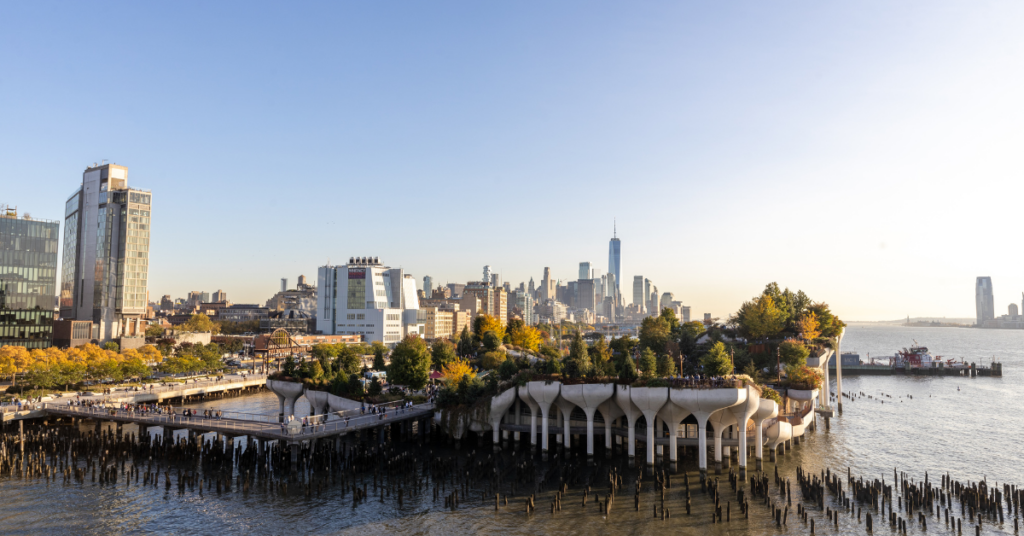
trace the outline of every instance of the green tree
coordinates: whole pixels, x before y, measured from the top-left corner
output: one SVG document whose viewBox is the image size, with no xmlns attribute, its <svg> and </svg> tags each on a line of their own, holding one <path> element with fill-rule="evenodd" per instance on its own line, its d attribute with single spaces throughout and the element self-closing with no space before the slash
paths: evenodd
<svg viewBox="0 0 1024 536">
<path fill-rule="evenodd" d="M 657 358 L 657 373 L 658 377 L 667 377 L 675 375 L 677 370 L 674 359 L 669 354 L 660 354 Z"/>
<path fill-rule="evenodd" d="M 431 345 L 432 367 L 435 370 L 440 370 L 444 365 L 457 359 L 456 350 L 455 345 L 446 339 L 435 339 Z"/>
<path fill-rule="evenodd" d="M 506 381 L 510 379 L 518 373 L 519 368 L 515 360 L 511 359 L 505 359 L 498 368 L 498 374 L 501 380 Z"/>
<path fill-rule="evenodd" d="M 468 326 L 464 326 L 459 338 L 457 346 L 458 354 L 462 357 L 469 357 L 475 352 L 476 346 L 474 343 L 472 336 L 469 331 Z"/>
<path fill-rule="evenodd" d="M 539 353 L 547 359 L 558 360 L 562 359 L 561 353 L 559 349 L 549 344 L 543 344 L 539 349 Z"/>
<path fill-rule="evenodd" d="M 154 323 L 147 325 L 145 333 L 145 338 L 159 338 L 163 336 L 164 329 L 161 325 Z"/>
<path fill-rule="evenodd" d="M 594 372 L 606 376 L 613 376 L 616 372 L 616 367 L 611 358 L 612 354 L 611 350 L 605 340 L 604 336 L 600 336 L 593 345 L 589 348 L 589 352 Z"/>
<path fill-rule="evenodd" d="M 786 326 L 787 314 L 776 306 L 773 298 L 768 295 L 762 295 L 742 305 L 738 315 L 738 321 L 741 331 L 753 339 L 771 338 L 776 337 Z"/>
<path fill-rule="evenodd" d="M 664 352 L 666 343 L 670 340 L 671 332 L 671 328 L 667 319 L 662 317 L 648 317 L 643 319 L 640 329 L 639 339 L 639 343 L 642 348 L 650 349 L 656 352 Z"/>
<path fill-rule="evenodd" d="M 343 372 L 347 375 L 351 375 L 358 374 L 361 369 L 361 359 L 359 351 L 354 347 L 345 345 L 341 345 L 338 351 L 338 356 L 333 365 L 336 371 Z"/>
<path fill-rule="evenodd" d="M 625 383 L 630 383 L 636 380 L 639 376 L 636 367 L 633 363 L 633 359 L 629 358 L 622 362 L 619 368 L 619 374 L 618 376 L 621 381 Z"/>
<path fill-rule="evenodd" d="M 482 357 L 480 363 L 481 367 L 486 370 L 492 370 L 497 368 L 507 360 L 506 352 L 496 350 L 486 352 Z"/>
<path fill-rule="evenodd" d="M 410 335 L 397 344 L 391 354 L 391 363 L 388 369 L 388 377 L 390 382 L 400 385 L 404 385 L 414 390 L 422 389 L 428 381 L 431 361 L 431 354 L 425 342 L 420 338 L 414 335 Z"/>
<path fill-rule="evenodd" d="M 808 311 L 814 314 L 818 324 L 820 336 L 831 339 L 839 336 L 846 324 L 833 314 L 827 304 L 823 302 L 812 303 L 808 308 Z"/>
<path fill-rule="evenodd" d="M 482 339 L 484 350 L 491 352 L 495 351 L 502 345 L 502 339 L 493 331 L 486 331 L 483 335 Z"/>
<path fill-rule="evenodd" d="M 387 366 L 385 362 L 385 357 L 383 352 L 376 348 L 374 349 L 373 370 L 382 371 L 386 370 Z"/>
<path fill-rule="evenodd" d="M 793 339 L 788 339 L 779 344 L 779 360 L 787 369 L 791 367 L 797 367 L 806 365 L 806 362 L 809 355 L 809 350 L 801 341 Z"/>
<path fill-rule="evenodd" d="M 673 310 L 669 308 L 663 308 L 659 316 L 667 322 L 670 331 L 675 331 L 678 329 L 680 324 L 678 319 Z"/>
<path fill-rule="evenodd" d="M 641 352 L 639 363 L 639 367 L 644 378 L 647 379 L 653 378 L 657 372 L 657 359 L 655 353 L 649 348 L 644 348 Z"/>
<path fill-rule="evenodd" d="M 221 328 L 206 315 L 202 313 L 197 314 L 194 314 L 183 324 L 177 327 L 178 331 L 189 332 L 198 332 L 203 333 L 208 332 L 214 334 L 218 334 Z"/>
<path fill-rule="evenodd" d="M 367 394 L 370 396 L 376 396 L 380 395 L 383 389 L 382 385 L 377 377 L 373 377 L 372 381 L 371 381 L 367 390 Z"/>
<path fill-rule="evenodd" d="M 349 377 L 349 381 L 348 392 L 349 396 L 356 399 L 361 399 L 364 395 L 364 391 L 363 384 L 358 374 L 353 374 Z"/>
<path fill-rule="evenodd" d="M 570 378 L 580 378 L 588 374 L 591 370 L 591 362 L 587 347 L 579 331 L 576 331 L 570 345 L 569 355 L 565 359 L 563 365 L 563 373 Z"/>
<path fill-rule="evenodd" d="M 732 362 L 723 342 L 716 342 L 711 347 L 706 354 L 702 355 L 701 362 L 705 375 L 710 376 L 724 376 L 732 373 Z"/>
<path fill-rule="evenodd" d="M 112 341 L 104 344 L 102 347 L 104 350 L 108 350 L 112 351 L 116 353 L 120 351 L 120 349 L 118 343 Z"/>
<path fill-rule="evenodd" d="M 121 372 L 123 377 L 132 378 L 137 377 L 141 379 L 147 378 L 150 374 L 150 369 L 142 359 L 137 357 L 134 357 L 123 360 L 120 364 Z"/>
</svg>

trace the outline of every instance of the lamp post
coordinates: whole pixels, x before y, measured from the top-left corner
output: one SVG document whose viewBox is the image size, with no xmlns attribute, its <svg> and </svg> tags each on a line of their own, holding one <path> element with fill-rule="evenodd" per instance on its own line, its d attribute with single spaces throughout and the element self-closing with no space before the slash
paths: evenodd
<svg viewBox="0 0 1024 536">
<path fill-rule="evenodd" d="M 781 346 L 777 348 L 777 366 L 778 382 L 781 383 L 781 360 L 780 356 Z"/>
</svg>

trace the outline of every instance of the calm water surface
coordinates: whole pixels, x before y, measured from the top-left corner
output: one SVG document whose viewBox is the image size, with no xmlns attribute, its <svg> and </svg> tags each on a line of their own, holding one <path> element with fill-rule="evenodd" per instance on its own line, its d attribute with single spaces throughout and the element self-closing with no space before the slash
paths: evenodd
<svg viewBox="0 0 1024 536">
<path fill-rule="evenodd" d="M 580 508 L 581 489 L 570 489 L 558 514 L 549 513 L 550 492 L 538 495 L 536 514 L 525 516 L 519 499 L 511 499 L 509 507 L 495 513 L 492 502 L 482 506 L 468 500 L 454 513 L 433 502 L 430 493 L 406 501 L 400 509 L 393 498 L 382 504 L 373 499 L 353 509 L 350 492 L 343 499 L 335 487 L 316 498 L 270 496 L 261 492 L 178 496 L 158 488 L 99 487 L 90 483 L 69 485 L 0 479 L 0 534 L 120 534 L 133 533 L 182 534 L 469 534 L 474 533 L 512 535 L 555 534 L 809 534 L 808 527 L 797 522 L 793 511 L 787 528 L 778 529 L 770 522 L 766 508 L 752 501 L 750 519 L 743 519 L 733 504 L 731 523 L 710 524 L 711 500 L 699 491 L 693 459 L 680 468 L 690 473 L 693 515 L 686 517 L 679 475 L 665 502 L 674 515 L 665 521 L 651 517 L 656 494 L 650 477 L 645 478 L 640 512 L 634 511 L 628 479 L 608 519 L 597 513 L 597 507 Z M 845 376 L 843 392 L 875 396 L 844 400 L 844 415 L 832 420 L 830 432 L 822 425 L 801 445 L 778 460 L 779 473 L 794 479 L 797 464 L 814 471 L 827 467 L 844 473 L 849 466 L 855 475 L 892 481 L 893 468 L 907 472 L 916 480 L 922 480 L 926 470 L 934 482 L 946 471 L 955 479 L 1024 485 L 1024 419 L 1016 389 L 1024 379 L 1024 331 L 1010 331 L 858 325 L 850 326 L 842 348 L 883 358 L 915 340 L 939 355 L 987 364 L 993 358 L 1004 363 L 1003 378 Z M 269 414 L 277 411 L 277 398 L 269 394 L 213 401 L 195 406 Z M 839 529 L 827 527 L 824 513 L 811 509 L 819 534 L 866 534 L 864 525 L 848 515 L 841 516 Z M 1012 521 L 1005 526 L 985 524 L 983 534 L 1013 534 Z M 929 532 L 951 533 L 935 518 L 929 519 Z M 876 520 L 875 535 L 893 532 Z M 309 412 L 303 398 L 295 413 Z M 774 471 L 766 456 L 765 471 Z M 912 533 L 924 533 L 911 523 Z M 734 496 L 723 492 L 723 502 Z"/>
</svg>

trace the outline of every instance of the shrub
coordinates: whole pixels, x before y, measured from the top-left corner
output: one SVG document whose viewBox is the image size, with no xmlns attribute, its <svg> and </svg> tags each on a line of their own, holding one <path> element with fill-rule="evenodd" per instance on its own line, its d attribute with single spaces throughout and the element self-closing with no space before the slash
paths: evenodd
<svg viewBox="0 0 1024 536">
<path fill-rule="evenodd" d="M 482 356 L 480 363 L 482 368 L 486 370 L 494 370 L 507 361 L 507 355 L 501 351 L 489 351 Z"/>
</svg>

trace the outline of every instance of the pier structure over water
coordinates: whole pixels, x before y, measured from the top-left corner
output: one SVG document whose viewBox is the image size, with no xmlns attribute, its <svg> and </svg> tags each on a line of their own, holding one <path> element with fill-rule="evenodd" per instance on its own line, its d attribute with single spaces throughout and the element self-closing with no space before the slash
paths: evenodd
<svg viewBox="0 0 1024 536">
<path fill-rule="evenodd" d="M 625 440 L 628 454 L 635 457 L 635 442 L 643 443 L 646 463 L 653 466 L 658 455 L 677 461 L 679 447 L 695 449 L 700 470 L 706 474 L 709 466 L 706 453 L 711 449 L 717 474 L 729 465 L 733 448 L 741 474 L 746 474 L 747 458 L 753 455 L 760 470 L 765 445 L 773 462 L 777 452 L 792 448 L 806 432 L 814 427 L 814 410 L 819 394 L 818 390 L 793 392 L 788 404 L 789 412 L 772 400 L 761 398 L 757 387 L 739 380 L 725 380 L 717 382 L 678 382 L 670 387 L 634 387 L 609 383 L 565 384 L 558 381 L 531 381 L 500 393 L 491 399 L 489 411 L 472 413 L 467 420 L 449 416 L 447 432 L 458 439 L 467 431 L 482 433 L 490 430 L 495 449 L 513 433 L 530 433 L 531 445 L 545 453 L 550 452 L 552 435 L 555 445 L 571 446 L 573 437 L 586 442 L 587 455 L 593 455 L 596 436 L 604 436 L 606 449 L 610 452 L 613 440 L 621 445 Z M 443 409 L 434 419 L 444 422 Z"/>
</svg>

